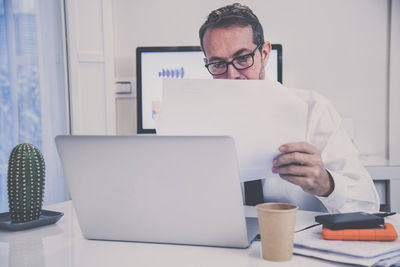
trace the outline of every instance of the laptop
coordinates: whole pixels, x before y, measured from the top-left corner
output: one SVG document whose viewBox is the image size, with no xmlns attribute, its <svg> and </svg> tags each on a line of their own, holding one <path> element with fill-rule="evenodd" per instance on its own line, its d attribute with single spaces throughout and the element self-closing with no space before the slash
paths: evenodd
<svg viewBox="0 0 400 267">
<path fill-rule="evenodd" d="M 220 136 L 57 136 L 55 140 L 62 163 L 65 175 L 82 233 L 88 239 L 160 243 L 243 248 L 248 247 L 258 234 L 257 218 L 245 218 L 234 140 L 230 137 Z"/>
</svg>

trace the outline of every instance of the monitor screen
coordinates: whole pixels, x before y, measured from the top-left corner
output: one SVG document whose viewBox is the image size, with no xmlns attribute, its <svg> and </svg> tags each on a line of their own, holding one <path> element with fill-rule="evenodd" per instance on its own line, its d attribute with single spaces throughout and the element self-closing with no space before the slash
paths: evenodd
<svg viewBox="0 0 400 267">
<path fill-rule="evenodd" d="M 162 97 L 162 79 L 212 79 L 211 75 L 204 66 L 204 55 L 199 46 L 183 46 L 181 47 L 139 47 L 136 49 L 137 77 L 137 130 L 138 134 L 147 133 L 155 133 L 155 124 L 153 118 L 157 114 L 159 105 Z M 265 70 L 268 78 L 282 83 L 282 47 L 278 44 L 273 44 L 268 63 Z"/>
</svg>

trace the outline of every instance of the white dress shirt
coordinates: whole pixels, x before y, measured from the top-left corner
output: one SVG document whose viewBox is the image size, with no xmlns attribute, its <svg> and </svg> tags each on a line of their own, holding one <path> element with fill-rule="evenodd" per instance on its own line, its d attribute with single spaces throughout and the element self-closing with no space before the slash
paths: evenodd
<svg viewBox="0 0 400 267">
<path fill-rule="evenodd" d="M 327 197 L 318 197 L 304 191 L 298 186 L 290 183 L 279 177 L 273 177 L 262 180 L 263 186 L 264 202 L 275 201 L 295 203 L 301 210 L 327 211 L 332 213 L 341 212 L 352 212 L 356 211 L 375 212 L 379 211 L 379 198 L 372 180 L 370 176 L 362 164 L 359 159 L 359 153 L 342 127 L 340 116 L 328 99 L 313 91 L 285 88 L 291 91 L 308 105 L 308 119 L 306 135 L 306 141 L 318 148 L 321 152 L 325 169 L 332 175 L 334 182 L 334 191 Z"/>
</svg>

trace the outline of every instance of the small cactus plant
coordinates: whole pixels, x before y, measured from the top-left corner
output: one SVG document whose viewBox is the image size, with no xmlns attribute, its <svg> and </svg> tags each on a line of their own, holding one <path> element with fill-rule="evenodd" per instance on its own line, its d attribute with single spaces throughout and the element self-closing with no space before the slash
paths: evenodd
<svg viewBox="0 0 400 267">
<path fill-rule="evenodd" d="M 31 144 L 24 143 L 14 147 L 9 157 L 8 172 L 8 196 L 11 219 L 11 223 L 21 223 L 39 219 L 42 207 L 45 172 L 45 163 L 42 154 L 38 148 Z"/>
</svg>

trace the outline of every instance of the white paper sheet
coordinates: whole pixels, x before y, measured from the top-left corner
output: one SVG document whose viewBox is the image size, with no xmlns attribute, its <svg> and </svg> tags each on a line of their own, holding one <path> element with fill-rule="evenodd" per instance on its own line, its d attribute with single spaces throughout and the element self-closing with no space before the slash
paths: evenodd
<svg viewBox="0 0 400 267">
<path fill-rule="evenodd" d="M 331 241 L 324 240 L 321 236 L 322 226 L 318 226 L 313 228 L 302 231 L 303 232 L 296 233 L 294 242 L 297 247 L 310 249 L 322 251 L 328 251 L 343 255 L 360 257 L 369 258 L 380 256 L 393 251 L 400 253 L 400 238 L 392 242 L 366 241 L 341 241 L 337 240 Z"/>
<path fill-rule="evenodd" d="M 290 142 L 305 141 L 307 114 L 308 109 L 306 104 L 295 96 L 292 92 L 278 83 L 267 80 L 263 81 L 259 80 L 173 80 L 164 80 L 162 101 L 160 106 L 161 112 L 155 119 L 157 135 L 226 135 L 231 136 L 235 139 L 241 179 L 245 181 L 271 177 L 277 175 L 272 173 L 272 159 L 278 155 L 278 149 L 280 145 Z"/>
<path fill-rule="evenodd" d="M 302 255 L 310 256 L 340 262 L 370 266 L 380 260 L 393 258 L 393 261 L 400 263 L 400 238 L 393 242 L 365 241 L 348 241 L 324 240 L 321 236 L 322 226 L 317 226 L 295 234 L 294 241 L 294 253 Z M 385 217 L 385 222 L 392 223 L 398 232 L 400 226 L 400 213 L 386 218 Z M 383 264 L 379 266 L 387 266 Z"/>
<path fill-rule="evenodd" d="M 388 261 L 394 263 L 400 263 L 400 252 L 396 253 L 394 252 L 386 255 L 370 258 L 359 257 L 343 255 L 333 252 L 314 250 L 306 248 L 294 247 L 293 254 L 301 255 L 315 258 L 319 258 L 324 260 L 336 262 L 341 263 L 351 264 L 365 266 L 371 266 L 378 262 L 382 262 L 383 263 L 377 266 L 389 266 L 392 264 L 383 264 L 384 261 Z"/>
</svg>

